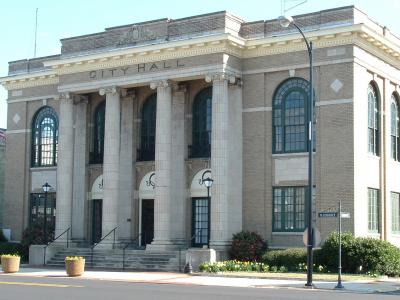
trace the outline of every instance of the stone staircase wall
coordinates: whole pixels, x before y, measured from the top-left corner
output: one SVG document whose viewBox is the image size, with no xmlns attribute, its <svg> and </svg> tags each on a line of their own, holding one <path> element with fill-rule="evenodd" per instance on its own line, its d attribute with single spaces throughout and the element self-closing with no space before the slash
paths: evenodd
<svg viewBox="0 0 400 300">
<path fill-rule="evenodd" d="M 124 254 L 122 249 L 94 249 L 92 258 L 91 248 L 64 248 L 51 257 L 46 264 L 47 266 L 64 267 L 64 260 L 66 256 L 81 256 L 85 258 L 87 268 L 115 269 L 119 269 L 147 271 L 160 271 L 181 272 L 184 268 L 186 251 L 161 251 L 135 250 L 127 249 L 125 252 L 125 261 L 123 258 Z M 125 262 L 123 267 L 123 261 Z"/>
</svg>

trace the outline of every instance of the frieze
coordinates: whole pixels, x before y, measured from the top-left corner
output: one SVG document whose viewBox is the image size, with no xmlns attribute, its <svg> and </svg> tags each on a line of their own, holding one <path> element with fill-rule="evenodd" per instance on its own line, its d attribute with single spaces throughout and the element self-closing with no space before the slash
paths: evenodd
<svg viewBox="0 0 400 300">
<path fill-rule="evenodd" d="M 103 79 L 106 78 L 121 77 L 133 74 L 140 73 L 153 72 L 166 70 L 171 69 L 175 69 L 185 67 L 185 64 L 180 61 L 181 60 L 175 59 L 177 60 L 166 61 L 147 63 L 141 63 L 130 66 L 127 66 L 109 69 L 95 70 L 88 72 L 88 78 L 91 80 Z"/>
<path fill-rule="evenodd" d="M 135 25 L 133 25 L 127 32 L 123 34 L 121 38 L 118 40 L 117 45 L 118 46 L 128 45 L 139 41 L 156 39 L 157 36 L 155 32 L 146 27 Z"/>
</svg>

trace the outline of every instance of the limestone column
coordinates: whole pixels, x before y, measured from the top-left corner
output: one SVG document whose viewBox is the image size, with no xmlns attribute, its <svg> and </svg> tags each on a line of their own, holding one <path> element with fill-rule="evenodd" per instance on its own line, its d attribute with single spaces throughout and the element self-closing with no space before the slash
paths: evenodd
<svg viewBox="0 0 400 300">
<path fill-rule="evenodd" d="M 156 186 L 155 189 L 154 212 L 154 239 L 152 243 L 148 248 L 161 250 L 173 247 L 171 231 L 171 222 L 175 222 L 171 217 L 170 211 L 172 203 L 172 193 L 171 189 L 172 185 L 171 173 L 172 165 L 172 98 L 170 82 L 165 80 L 160 82 L 151 83 L 151 89 L 157 89 L 156 131 L 155 160 Z"/>
<path fill-rule="evenodd" d="M 88 98 L 84 96 L 78 95 L 75 100 L 78 101 L 75 107 L 75 126 L 74 149 L 74 154 L 73 187 L 72 212 L 72 239 L 80 241 L 85 240 L 85 205 L 87 200 L 86 196 L 87 190 L 86 184 L 87 180 L 86 178 L 87 172 L 86 163 L 87 141 L 87 110 Z"/>
<path fill-rule="evenodd" d="M 132 206 L 133 196 L 133 183 L 134 182 L 133 167 L 133 103 L 135 99 L 134 91 L 122 90 L 121 111 L 121 136 L 120 147 L 119 184 L 120 185 L 118 207 L 118 231 L 119 239 L 127 240 L 131 239 Z"/>
<path fill-rule="evenodd" d="M 109 87 L 100 89 L 100 95 L 106 95 L 105 123 L 104 146 L 103 173 L 104 182 L 102 216 L 102 235 L 104 236 L 118 226 L 118 217 L 119 183 L 120 142 L 120 115 L 121 111 L 120 104 L 120 91 L 118 87 Z M 112 234 L 106 239 L 111 243 L 113 238 Z M 118 228 L 116 234 L 116 239 L 118 235 Z"/>
<path fill-rule="evenodd" d="M 172 237 L 174 244 L 179 245 L 185 244 L 186 232 L 186 208 L 187 204 L 186 193 L 185 155 L 185 117 L 184 113 L 185 109 L 185 103 L 186 87 L 181 85 L 174 85 L 173 89 L 172 104 L 172 170 L 171 174 L 172 180 L 172 201 L 170 209 L 172 224 Z"/>
<path fill-rule="evenodd" d="M 60 97 L 59 134 L 58 141 L 57 175 L 56 200 L 56 215 L 55 236 L 57 236 L 67 229 L 71 227 L 71 219 L 73 184 L 72 178 L 73 172 L 73 149 L 74 145 L 73 134 L 73 96 L 69 93 L 62 93 Z M 67 236 L 63 235 L 58 241 L 66 240 Z"/>
<path fill-rule="evenodd" d="M 228 87 L 228 82 L 235 83 L 236 79 L 224 73 L 211 75 L 206 77 L 206 81 L 213 81 L 212 110 L 211 164 L 212 177 L 214 181 L 211 192 L 211 210 L 210 243 L 211 248 L 218 250 L 226 250 L 229 245 L 233 234 L 241 229 L 242 225 L 241 214 L 242 206 L 241 159 L 242 138 L 241 119 L 241 91 L 231 91 Z"/>
</svg>

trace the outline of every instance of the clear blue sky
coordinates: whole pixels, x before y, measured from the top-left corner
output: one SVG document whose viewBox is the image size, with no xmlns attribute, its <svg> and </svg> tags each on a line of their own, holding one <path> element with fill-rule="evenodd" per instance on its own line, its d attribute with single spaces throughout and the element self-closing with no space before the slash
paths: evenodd
<svg viewBox="0 0 400 300">
<path fill-rule="evenodd" d="M 127 24 L 161 18 L 179 18 L 222 10 L 226 10 L 248 21 L 272 19 L 278 17 L 281 13 L 281 0 L 200 0 L 150 0 L 146 1 L 128 0 L 102 0 L 94 1 L 70 0 L 66 1 L 42 0 L 17 0 L 9 1 L 5 0 L 0 2 L 0 30 L 1 36 L 0 59 L 0 77 L 7 75 L 8 61 L 33 57 L 34 37 L 35 9 L 39 7 L 37 50 L 37 56 L 44 56 L 60 53 L 60 38 L 82 35 L 101 31 L 108 27 Z M 333 1 L 321 0 L 310 0 L 289 12 L 293 15 L 353 4 L 363 10 L 379 23 L 388 27 L 391 31 L 400 35 L 400 22 L 398 21 L 400 8 L 400 0 L 337 0 Z M 0 127 L 6 128 L 7 92 L 0 86 Z"/>
</svg>

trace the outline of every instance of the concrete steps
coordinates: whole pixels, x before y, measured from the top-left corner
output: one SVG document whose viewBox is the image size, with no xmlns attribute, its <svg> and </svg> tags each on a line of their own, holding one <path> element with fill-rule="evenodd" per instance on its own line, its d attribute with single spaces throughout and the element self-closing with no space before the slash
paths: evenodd
<svg viewBox="0 0 400 300">
<path fill-rule="evenodd" d="M 127 249 L 125 252 L 125 261 L 122 249 L 95 249 L 92 256 L 90 248 L 66 248 L 57 252 L 45 265 L 59 267 L 64 267 L 64 261 L 66 256 L 81 256 L 85 258 L 87 268 L 116 269 L 123 269 L 123 263 L 126 270 L 155 271 L 172 271 L 176 272 L 183 271 L 185 262 L 185 251 L 160 251 L 138 250 Z"/>
</svg>

